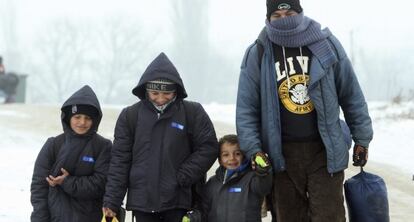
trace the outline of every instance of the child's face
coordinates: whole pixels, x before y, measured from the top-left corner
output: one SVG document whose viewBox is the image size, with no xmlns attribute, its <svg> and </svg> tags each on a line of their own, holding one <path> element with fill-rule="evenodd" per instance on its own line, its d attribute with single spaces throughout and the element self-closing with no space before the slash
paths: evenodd
<svg viewBox="0 0 414 222">
<path fill-rule="evenodd" d="M 222 144 L 221 148 L 220 149 L 220 155 L 219 162 L 224 168 L 229 169 L 235 169 L 239 167 L 243 159 L 243 155 L 238 145 L 239 144 L 232 144 L 225 142 L 227 143 Z"/>
<path fill-rule="evenodd" d="M 93 122 L 91 118 L 87 115 L 81 114 L 75 114 L 77 115 L 73 115 L 70 120 L 70 125 L 73 131 L 79 135 L 86 134 L 92 126 Z"/>
<path fill-rule="evenodd" d="M 159 106 L 161 106 L 167 103 L 173 99 L 175 95 L 175 93 L 173 92 L 168 92 L 154 91 L 150 90 L 152 91 L 148 91 L 149 100 L 153 102 Z"/>
</svg>

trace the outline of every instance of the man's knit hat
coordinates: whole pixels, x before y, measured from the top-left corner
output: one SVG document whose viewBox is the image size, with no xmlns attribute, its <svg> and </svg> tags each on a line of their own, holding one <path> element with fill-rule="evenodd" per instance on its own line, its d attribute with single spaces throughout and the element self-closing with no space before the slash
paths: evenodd
<svg viewBox="0 0 414 222">
<path fill-rule="evenodd" d="M 266 0 L 267 12 L 267 18 L 269 19 L 271 15 L 274 11 L 281 10 L 293 10 L 297 12 L 297 13 L 301 13 L 303 10 L 300 4 L 300 1 L 298 0 Z"/>
<path fill-rule="evenodd" d="M 148 81 L 145 86 L 146 86 L 146 90 L 154 91 L 167 92 L 175 92 L 177 88 L 177 87 L 176 83 L 168 79 L 164 78 L 159 78 L 159 79 Z"/>
</svg>

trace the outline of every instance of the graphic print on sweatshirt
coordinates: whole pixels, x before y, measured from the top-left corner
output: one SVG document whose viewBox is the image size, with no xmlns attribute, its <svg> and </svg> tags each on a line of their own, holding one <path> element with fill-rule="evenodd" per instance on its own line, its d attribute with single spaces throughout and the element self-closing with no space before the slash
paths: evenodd
<svg viewBox="0 0 414 222">
<path fill-rule="evenodd" d="M 312 53 L 307 47 L 297 48 L 286 48 L 273 44 L 275 63 L 277 86 L 277 93 L 279 98 L 282 134 L 282 141 L 304 141 L 302 142 L 317 140 L 319 136 L 317 125 L 316 111 L 308 93 L 308 89 L 310 77 L 309 74 Z"/>
<path fill-rule="evenodd" d="M 309 72 L 309 67 L 310 61 L 309 57 L 310 53 L 308 49 L 304 47 L 302 50 L 302 55 L 300 55 L 300 48 L 285 48 L 285 53 L 284 55 L 282 47 L 275 47 L 277 51 L 275 67 L 277 79 L 278 93 L 281 102 L 286 109 L 291 112 L 297 114 L 306 114 L 311 112 L 315 109 L 308 94 Z M 285 70 L 287 67 L 287 73 Z"/>
</svg>

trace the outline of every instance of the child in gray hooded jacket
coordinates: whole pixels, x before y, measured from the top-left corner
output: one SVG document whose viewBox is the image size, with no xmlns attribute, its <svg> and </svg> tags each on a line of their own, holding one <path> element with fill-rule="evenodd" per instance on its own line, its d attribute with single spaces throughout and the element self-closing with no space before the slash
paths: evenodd
<svg viewBox="0 0 414 222">
<path fill-rule="evenodd" d="M 240 222 L 255 221 L 253 222 L 261 221 L 261 205 L 265 195 L 271 192 L 272 178 L 270 163 L 261 160 L 257 159 L 251 161 L 245 157 L 240 149 L 236 135 L 226 135 L 219 140 L 220 149 L 219 160 L 220 167 L 216 170 L 216 174 L 209 179 L 206 185 L 203 195 L 203 213 L 208 221 L 221 222 Z"/>
</svg>

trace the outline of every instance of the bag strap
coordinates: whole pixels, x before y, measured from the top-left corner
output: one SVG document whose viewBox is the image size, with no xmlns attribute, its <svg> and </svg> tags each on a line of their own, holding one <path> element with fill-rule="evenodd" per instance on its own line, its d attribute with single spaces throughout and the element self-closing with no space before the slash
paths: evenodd
<svg viewBox="0 0 414 222">
<path fill-rule="evenodd" d="M 195 117 L 197 105 L 197 103 L 190 101 L 183 100 L 183 106 L 185 114 L 185 119 L 187 127 L 187 129 L 186 131 L 189 136 L 189 143 L 191 151 L 192 152 L 194 152 L 194 141 L 193 143 L 194 128 L 193 126 L 195 122 Z"/>
<path fill-rule="evenodd" d="M 264 53 L 264 44 L 263 39 L 267 38 L 267 34 L 266 27 L 263 27 L 263 28 L 259 34 L 258 38 L 256 40 L 257 51 L 258 57 L 258 62 L 259 68 L 261 71 L 261 66 L 262 60 Z"/>
<path fill-rule="evenodd" d="M 135 132 L 138 121 L 138 113 L 139 107 L 140 107 L 142 102 L 138 102 L 133 105 L 126 108 L 126 118 L 129 130 L 132 136 L 131 138 L 134 140 L 135 138 Z"/>
<path fill-rule="evenodd" d="M 190 101 L 186 101 L 184 100 L 183 102 L 184 106 L 187 128 L 187 132 L 189 140 L 189 144 L 191 149 L 191 152 L 194 152 L 194 144 L 193 140 L 194 132 L 194 128 L 196 112 L 197 112 L 198 103 Z M 199 209 L 201 208 L 202 196 L 202 191 L 207 179 L 207 173 L 205 173 L 200 180 L 193 184 L 191 188 L 192 194 L 192 208 L 195 209 Z"/>
<path fill-rule="evenodd" d="M 258 38 L 256 41 L 256 42 L 258 58 L 258 63 L 260 71 L 261 69 L 261 65 L 262 61 L 261 63 L 264 53 L 264 47 L 262 43 Z"/>
<path fill-rule="evenodd" d="M 51 151 L 50 149 L 49 152 L 49 158 L 51 161 L 52 165 L 51 170 L 55 170 L 54 169 L 56 166 L 56 159 L 61 149 L 61 148 L 65 141 L 65 135 L 63 134 L 61 134 L 53 138 L 52 147 Z"/>
</svg>

